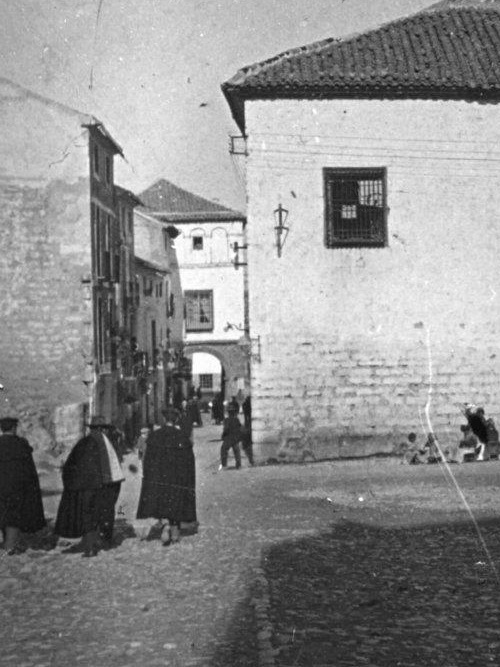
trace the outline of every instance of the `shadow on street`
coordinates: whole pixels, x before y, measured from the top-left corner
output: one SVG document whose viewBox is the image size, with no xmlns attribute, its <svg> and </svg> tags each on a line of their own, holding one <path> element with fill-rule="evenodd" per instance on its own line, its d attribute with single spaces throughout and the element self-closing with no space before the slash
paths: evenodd
<svg viewBox="0 0 500 667">
<path fill-rule="evenodd" d="M 274 647 L 278 649 L 276 665 L 336 665 L 371 665 L 379 667 L 480 666 L 500 664 L 499 615 L 499 581 L 472 523 L 446 523 L 414 527 L 382 528 L 346 520 L 317 535 L 304 539 L 283 542 L 264 551 L 262 562 L 270 588 Z M 491 559 L 496 563 L 500 554 L 500 526 L 497 520 L 486 520 L 480 526 Z"/>
</svg>

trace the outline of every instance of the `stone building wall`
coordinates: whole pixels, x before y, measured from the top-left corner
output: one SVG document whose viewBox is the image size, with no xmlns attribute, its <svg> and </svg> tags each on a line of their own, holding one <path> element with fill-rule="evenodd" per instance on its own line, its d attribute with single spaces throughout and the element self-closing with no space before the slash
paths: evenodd
<svg viewBox="0 0 500 667">
<path fill-rule="evenodd" d="M 5 388 L 2 393 L 2 413 L 15 413 L 21 418 L 21 427 L 30 432 L 36 431 L 41 442 L 32 445 L 47 446 L 49 437 L 56 446 L 57 423 L 55 419 L 58 406 L 87 402 L 88 394 L 84 381 L 88 364 L 92 359 L 92 319 L 90 293 L 86 281 L 90 272 L 89 204 L 88 183 L 83 177 L 75 183 L 53 182 L 44 187 L 33 187 L 10 183 L 0 185 L 0 207 L 2 220 L 0 226 L 0 308 L 2 312 L 0 343 L 0 380 Z M 46 436 L 35 429 L 41 426 L 46 430 Z"/>
<path fill-rule="evenodd" d="M 4 131 L 0 135 L 0 152 L 3 157 L 0 179 L 0 379 L 4 388 L 0 395 L 0 414 L 15 414 L 21 419 L 20 432 L 26 435 L 38 451 L 52 449 L 56 451 L 70 445 L 81 432 L 82 412 L 89 396 L 85 380 L 90 378 L 89 364 L 92 360 L 92 318 L 90 280 L 91 275 L 89 170 L 88 163 L 88 132 L 82 125 L 89 121 L 89 117 L 24 89 L 4 79 L 0 79 L 0 123 Z M 68 414 L 78 414 L 78 418 L 70 426 Z"/>
<path fill-rule="evenodd" d="M 498 270 L 500 192 L 498 188 L 499 164 L 494 148 L 499 144 L 500 109 L 493 105 L 448 101 L 373 100 L 291 101 L 246 101 L 248 144 L 248 207 L 249 315 L 253 342 L 252 373 L 253 430 L 257 456 L 264 458 L 288 449 L 310 450 L 315 457 L 353 456 L 390 450 L 413 429 L 423 438 L 430 424 L 444 443 L 461 436 L 458 427 L 463 421 L 458 404 L 469 400 L 483 405 L 490 416 L 500 418 L 500 274 Z M 323 168 L 328 167 L 387 167 L 388 246 L 384 248 L 325 248 Z M 289 210 L 289 234 L 280 259 L 276 255 L 273 211 L 280 203 Z"/>
</svg>

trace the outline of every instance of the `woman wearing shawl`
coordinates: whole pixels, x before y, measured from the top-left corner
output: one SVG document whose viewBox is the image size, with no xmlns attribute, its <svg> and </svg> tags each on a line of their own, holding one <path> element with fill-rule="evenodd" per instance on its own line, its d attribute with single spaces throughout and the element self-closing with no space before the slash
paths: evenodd
<svg viewBox="0 0 500 667">
<path fill-rule="evenodd" d="M 168 408 L 163 411 L 165 426 L 149 434 L 143 464 L 143 479 L 137 514 L 137 519 L 155 518 L 164 524 L 162 534 L 162 541 L 165 546 L 180 540 L 180 522 L 196 523 L 195 470 L 195 462 L 192 443 L 187 430 L 175 425 L 179 415 L 175 409 Z"/>
<path fill-rule="evenodd" d="M 82 537 L 81 543 L 69 551 L 83 551 L 83 557 L 97 556 L 100 546 L 107 547 L 111 545 L 115 515 L 115 506 L 119 496 L 121 483 L 124 479 L 119 458 L 104 430 L 110 427 L 102 416 L 94 416 L 88 425 L 90 430 L 89 434 L 78 441 L 70 453 L 62 469 L 63 491 L 55 527 L 55 534 L 68 538 Z"/>
<path fill-rule="evenodd" d="M 36 532 L 45 526 L 45 519 L 38 476 L 32 456 L 32 449 L 27 440 L 16 435 L 18 420 L 12 417 L 0 418 L 0 428 L 2 432 L 0 439 L 0 529 L 4 534 L 4 550 L 9 555 L 14 555 L 22 551 L 19 542 L 21 532 Z"/>
</svg>

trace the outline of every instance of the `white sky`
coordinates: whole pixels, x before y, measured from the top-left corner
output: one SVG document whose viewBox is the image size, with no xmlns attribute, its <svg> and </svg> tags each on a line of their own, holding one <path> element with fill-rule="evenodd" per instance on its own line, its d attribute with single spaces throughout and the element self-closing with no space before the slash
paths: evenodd
<svg viewBox="0 0 500 667">
<path fill-rule="evenodd" d="M 186 189 L 234 208 L 244 210 L 244 183 L 238 158 L 228 156 L 228 135 L 239 133 L 219 86 L 241 67 L 275 55 L 281 51 L 328 37 L 338 37 L 370 28 L 433 4 L 433 0 L 0 0 L 0 75 L 101 119 L 124 150 L 129 165 L 117 165 L 118 183 L 139 192 L 161 176 Z"/>
</svg>

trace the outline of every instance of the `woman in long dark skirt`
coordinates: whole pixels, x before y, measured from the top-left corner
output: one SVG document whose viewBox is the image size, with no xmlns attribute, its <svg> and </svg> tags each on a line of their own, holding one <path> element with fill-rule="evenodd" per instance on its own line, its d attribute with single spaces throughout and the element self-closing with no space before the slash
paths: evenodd
<svg viewBox="0 0 500 667">
<path fill-rule="evenodd" d="M 19 543 L 21 532 L 33 533 L 41 529 L 46 525 L 38 476 L 32 456 L 33 450 L 26 439 L 17 436 L 17 425 L 19 421 L 15 418 L 8 417 L 0 419 L 0 429 L 2 433 L 0 437 L 0 529 L 4 535 L 4 541 L 3 545 L 6 553 L 13 556 L 23 550 Z"/>
<path fill-rule="evenodd" d="M 152 432 L 148 438 L 143 464 L 143 479 L 137 514 L 137 519 L 154 518 L 165 523 L 162 533 L 162 541 L 165 546 L 179 541 L 181 522 L 192 523 L 196 522 L 195 471 L 195 462 L 192 442 L 184 430 L 174 425 L 178 416 L 177 411 L 168 407 L 164 412 L 165 424 L 162 428 Z"/>
<path fill-rule="evenodd" d="M 70 453 L 62 469 L 63 491 L 54 530 L 57 535 L 69 538 L 82 537 L 81 543 L 69 548 L 69 552 L 83 552 L 83 556 L 90 557 L 96 556 L 100 548 L 108 548 L 112 546 L 113 529 L 115 517 L 115 506 L 119 496 L 121 483 L 124 478 L 118 454 L 105 434 L 109 426 L 103 416 L 94 416 L 89 425 L 90 433 L 78 441 Z"/>
</svg>

